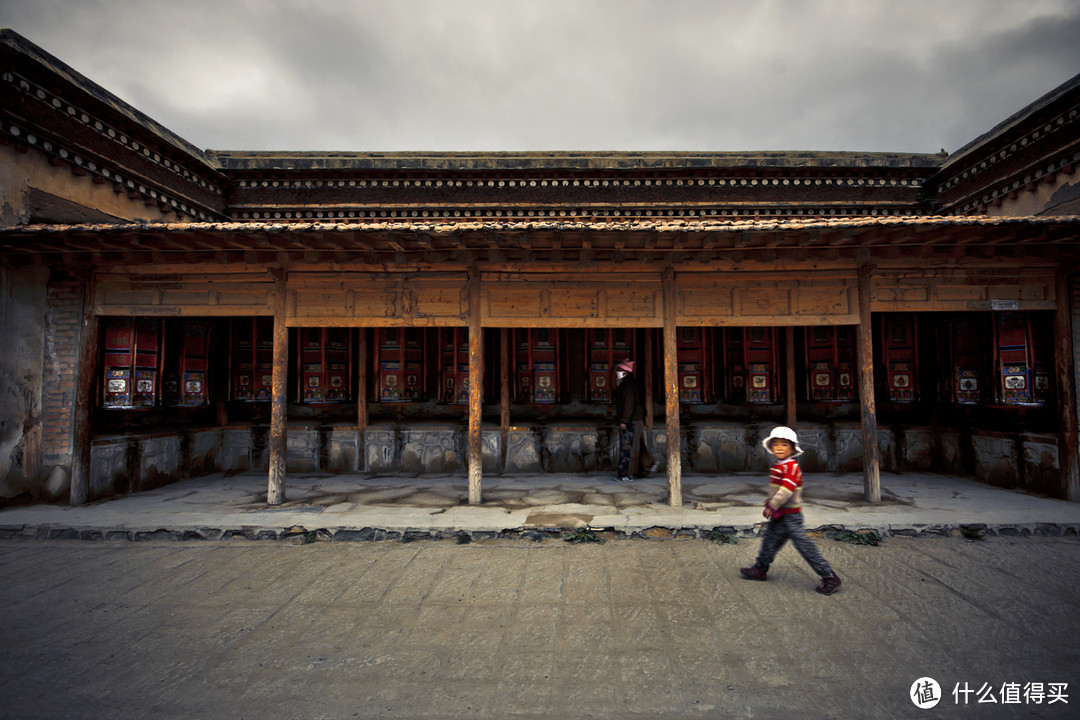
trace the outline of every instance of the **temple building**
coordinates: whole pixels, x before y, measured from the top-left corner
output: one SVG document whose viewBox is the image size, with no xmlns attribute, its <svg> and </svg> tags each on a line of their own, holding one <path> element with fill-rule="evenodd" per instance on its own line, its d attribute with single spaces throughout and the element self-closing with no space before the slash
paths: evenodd
<svg viewBox="0 0 1080 720">
<path fill-rule="evenodd" d="M 880 500 L 880 472 L 933 471 L 1077 501 L 1077 346 L 1080 342 L 1080 75 L 951 154 L 844 152 L 521 152 L 470 153 L 260 152 L 200 150 L 14 32 L 0 34 L 0 323 L 7 348 L 0 361 L 0 479 L 4 497 L 86 501 L 209 473 L 266 472 L 269 504 L 285 500 L 289 473 L 439 474 L 468 488 L 469 502 L 482 502 L 484 474 L 614 471 L 613 371 L 618 361 L 633 359 L 647 399 L 646 426 L 676 506 L 684 473 L 731 473 L 761 469 L 759 442 L 776 423 L 795 425 L 806 448 L 806 472 L 862 472 L 868 501 Z"/>
</svg>

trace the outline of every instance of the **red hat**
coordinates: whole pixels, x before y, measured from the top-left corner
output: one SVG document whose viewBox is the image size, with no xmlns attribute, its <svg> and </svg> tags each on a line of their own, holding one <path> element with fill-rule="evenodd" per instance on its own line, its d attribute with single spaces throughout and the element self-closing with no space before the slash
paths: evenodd
<svg viewBox="0 0 1080 720">
<path fill-rule="evenodd" d="M 633 373 L 635 365 L 634 361 L 628 359 L 622 361 L 617 365 L 616 370 L 621 370 L 628 373 Z"/>
</svg>

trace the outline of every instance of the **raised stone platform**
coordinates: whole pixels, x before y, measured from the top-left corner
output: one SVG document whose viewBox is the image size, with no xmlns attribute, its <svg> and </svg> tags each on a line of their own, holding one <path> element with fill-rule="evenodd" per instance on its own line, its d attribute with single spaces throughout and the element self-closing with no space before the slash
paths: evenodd
<svg viewBox="0 0 1080 720">
<path fill-rule="evenodd" d="M 91 497 L 148 489 L 181 479 L 217 472 L 234 473 L 269 468 L 268 430 L 267 426 L 231 426 L 106 437 L 94 441 L 91 468 Z M 424 475 L 466 472 L 468 438 L 464 424 L 445 422 L 407 424 L 374 424 L 362 432 L 350 424 L 290 424 L 287 431 L 287 473 L 369 473 L 379 475 Z M 887 472 L 934 472 L 973 477 L 997 486 L 1044 492 L 1055 485 L 1057 473 L 1057 440 L 1051 435 L 914 427 L 895 428 L 881 426 L 878 433 L 881 470 Z M 504 451 L 501 429 L 488 426 L 483 431 L 483 474 L 614 473 L 618 442 L 615 427 L 583 422 L 509 427 Z M 684 424 L 681 437 L 682 467 L 687 473 L 734 473 L 759 471 L 767 462 L 760 444 L 773 425 L 762 423 L 710 423 L 695 421 Z M 855 423 L 805 423 L 798 428 L 804 453 L 799 460 L 805 472 L 857 473 L 863 470 L 861 430 Z M 660 424 L 648 434 L 654 456 L 664 469 L 667 458 L 666 429 Z"/>
<path fill-rule="evenodd" d="M 551 473 L 485 477 L 482 504 L 468 505 L 466 475 L 377 476 L 366 474 L 303 474 L 286 479 L 286 500 L 281 506 L 266 506 L 267 475 L 253 472 L 230 476 L 215 474 L 84 506 L 36 505 L 0 510 L 0 537 L 15 538 L 125 540 L 282 540 L 296 542 L 376 540 L 454 539 L 466 541 L 505 537 L 532 539 L 567 538 L 586 528 L 600 539 L 684 537 L 722 541 L 758 535 L 762 526 L 761 503 L 767 492 L 765 472 L 683 476 L 683 506 L 669 506 L 667 480 L 661 473 L 631 483 L 614 481 L 607 474 Z M 1038 497 L 965 479 L 929 474 L 882 474 L 882 502 L 873 505 L 864 500 L 861 474 L 808 473 L 804 509 L 808 529 L 825 537 L 844 532 L 915 536 L 984 535 L 1076 535 L 1080 527 L 1080 503 Z"/>
</svg>

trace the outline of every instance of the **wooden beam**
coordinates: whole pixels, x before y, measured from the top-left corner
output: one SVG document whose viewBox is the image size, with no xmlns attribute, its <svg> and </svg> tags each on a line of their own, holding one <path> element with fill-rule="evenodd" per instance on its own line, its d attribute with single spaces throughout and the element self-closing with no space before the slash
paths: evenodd
<svg viewBox="0 0 1080 720">
<path fill-rule="evenodd" d="M 285 482 L 287 451 L 287 431 L 286 426 L 288 359 L 288 330 L 286 324 L 286 273 L 279 270 L 276 274 L 275 288 L 272 292 L 272 305 L 274 309 L 272 381 L 269 473 L 267 497 L 267 503 L 272 506 L 282 504 L 285 499 Z"/>
<path fill-rule="evenodd" d="M 1059 467 L 1061 475 L 1060 496 L 1073 501 L 1080 501 L 1080 461 L 1078 457 L 1078 440 L 1076 372 L 1076 364 L 1072 339 L 1076 321 L 1071 312 L 1072 297 L 1069 279 L 1064 270 L 1059 268 L 1055 282 L 1055 291 L 1057 303 L 1054 318 L 1054 358 L 1059 410 Z"/>
<path fill-rule="evenodd" d="M 665 269 L 663 277 L 663 336 L 666 420 L 667 432 L 667 470 L 669 489 L 669 504 L 673 507 L 680 507 L 682 503 L 681 480 L 681 450 L 679 412 L 679 396 L 677 364 L 676 303 L 675 272 L 670 266 Z"/>
<path fill-rule="evenodd" d="M 481 298 L 480 271 L 474 266 L 469 273 L 468 287 L 469 297 L 469 382 L 468 459 L 468 502 L 475 505 L 482 502 L 482 463 L 483 459 L 482 430 L 482 399 L 484 366 L 483 361 L 483 332 L 481 322 Z"/>
<path fill-rule="evenodd" d="M 79 343 L 79 360 L 77 368 L 76 394 L 73 418 L 72 439 L 73 448 L 71 481 L 69 499 L 70 505 L 80 505 L 89 501 L 89 485 L 91 458 L 91 411 L 95 396 L 99 342 L 99 319 L 93 311 L 96 293 L 96 276 L 91 272 L 85 283 Z"/>
<path fill-rule="evenodd" d="M 858 287 L 859 321 L 857 328 L 857 341 L 858 373 L 864 465 L 864 489 L 866 502 L 880 503 L 881 499 L 876 417 L 876 407 L 874 393 L 873 339 L 871 321 L 871 290 L 870 286 L 871 266 L 864 264 L 859 269 Z"/>
</svg>

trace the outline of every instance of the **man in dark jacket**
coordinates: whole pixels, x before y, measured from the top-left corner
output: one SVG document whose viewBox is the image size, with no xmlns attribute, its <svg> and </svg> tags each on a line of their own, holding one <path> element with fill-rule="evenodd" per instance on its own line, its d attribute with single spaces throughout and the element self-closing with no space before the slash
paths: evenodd
<svg viewBox="0 0 1080 720">
<path fill-rule="evenodd" d="M 616 481 L 631 481 L 640 471 L 641 476 L 656 468 L 644 434 L 644 424 L 645 412 L 641 390 L 633 375 L 635 364 L 632 360 L 624 360 L 617 365 L 615 373 L 616 379 L 615 401 L 616 415 L 619 425 L 619 456 Z"/>
</svg>

